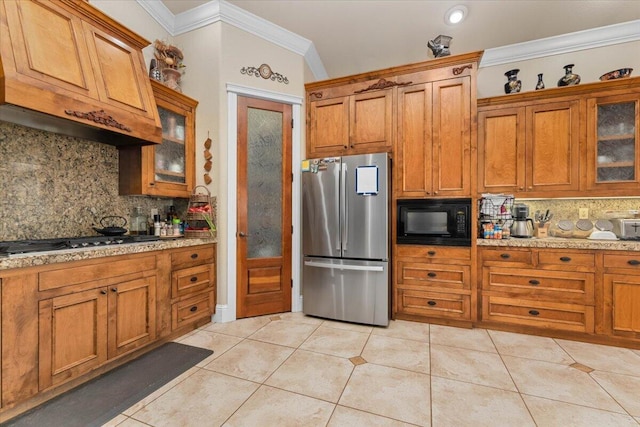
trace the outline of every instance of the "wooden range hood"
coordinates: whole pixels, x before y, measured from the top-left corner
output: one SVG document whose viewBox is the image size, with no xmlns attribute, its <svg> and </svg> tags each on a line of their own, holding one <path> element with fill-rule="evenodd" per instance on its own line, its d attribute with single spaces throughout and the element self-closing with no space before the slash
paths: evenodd
<svg viewBox="0 0 640 427">
<path fill-rule="evenodd" d="M 124 27 L 83 0 L 0 0 L 0 120 L 118 146 L 158 144 L 162 142 L 162 129 L 142 53 L 142 49 L 151 43 Z"/>
</svg>

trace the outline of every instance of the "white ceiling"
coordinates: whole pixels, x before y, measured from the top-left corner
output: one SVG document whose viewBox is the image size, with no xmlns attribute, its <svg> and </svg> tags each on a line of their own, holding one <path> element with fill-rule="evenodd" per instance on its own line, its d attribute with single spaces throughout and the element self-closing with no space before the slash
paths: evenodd
<svg viewBox="0 0 640 427">
<path fill-rule="evenodd" d="M 360 73 L 434 58 L 426 43 L 441 33 L 453 37 L 450 48 L 452 55 L 493 48 L 640 19 L 640 0 L 577 0 L 563 1 L 541 0 L 462 0 L 458 1 L 418 0 L 226 0 L 232 4 L 312 41 L 330 78 Z M 161 0 L 174 16 L 203 4 L 211 0 Z M 444 16 L 448 9 L 459 4 L 465 5 L 468 10 L 468 17 L 458 26 L 445 25 Z"/>
</svg>

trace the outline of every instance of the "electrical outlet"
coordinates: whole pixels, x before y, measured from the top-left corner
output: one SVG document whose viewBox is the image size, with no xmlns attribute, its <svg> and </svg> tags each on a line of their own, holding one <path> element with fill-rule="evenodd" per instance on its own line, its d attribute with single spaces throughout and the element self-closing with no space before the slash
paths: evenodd
<svg viewBox="0 0 640 427">
<path fill-rule="evenodd" d="M 579 208 L 579 219 L 588 219 L 589 217 L 589 209 L 587 208 Z"/>
</svg>

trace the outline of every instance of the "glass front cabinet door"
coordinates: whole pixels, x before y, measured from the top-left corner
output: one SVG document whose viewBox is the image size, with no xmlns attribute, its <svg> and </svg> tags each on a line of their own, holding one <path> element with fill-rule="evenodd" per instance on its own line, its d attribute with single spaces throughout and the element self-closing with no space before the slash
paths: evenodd
<svg viewBox="0 0 640 427">
<path fill-rule="evenodd" d="M 627 195 L 631 189 L 635 194 L 639 189 L 640 177 L 638 137 L 639 111 L 640 96 L 636 94 L 587 99 L 587 149 L 588 161 L 587 176 L 589 189 L 600 189 L 610 191 L 613 196 L 619 191 L 625 193 L 620 195 Z"/>
<path fill-rule="evenodd" d="M 189 198 L 195 184 L 195 110 L 198 102 L 154 80 L 150 80 L 157 105 L 162 128 L 162 143 L 155 146 L 124 148 L 120 149 L 120 195 L 137 194 L 172 197 Z"/>
</svg>

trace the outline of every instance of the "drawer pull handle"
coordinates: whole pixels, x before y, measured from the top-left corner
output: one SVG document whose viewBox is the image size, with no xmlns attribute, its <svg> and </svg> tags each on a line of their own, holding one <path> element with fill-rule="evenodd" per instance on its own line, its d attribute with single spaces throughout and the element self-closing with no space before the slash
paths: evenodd
<svg viewBox="0 0 640 427">
<path fill-rule="evenodd" d="M 102 290 L 99 292 L 103 295 L 106 295 L 107 293 L 107 291 L 103 289 L 104 290 Z"/>
<path fill-rule="evenodd" d="M 197 280 L 197 276 L 194 276 L 190 278 L 191 283 L 192 282 L 196 282 Z"/>
<path fill-rule="evenodd" d="M 190 308 L 191 313 L 192 312 L 196 312 L 198 308 L 197 306 L 194 306 Z"/>
<path fill-rule="evenodd" d="M 506 253 L 503 253 L 499 256 L 504 259 L 508 259 L 510 258 L 510 254 Z"/>
<path fill-rule="evenodd" d="M 427 275 L 430 277 L 432 277 L 432 278 L 437 276 L 437 274 L 433 272 L 429 272 Z"/>
<path fill-rule="evenodd" d="M 428 255 L 432 256 L 436 255 L 436 251 L 431 250 L 427 252 L 428 254 Z"/>
<path fill-rule="evenodd" d="M 435 306 L 437 304 L 436 301 L 431 300 L 426 303 L 430 306 Z"/>
<path fill-rule="evenodd" d="M 628 264 L 634 266 L 640 265 L 640 261 L 633 259 L 634 260 L 630 260 L 629 259 Z"/>
<path fill-rule="evenodd" d="M 529 284 L 534 285 L 532 286 L 536 286 L 540 284 L 540 282 L 538 280 L 532 279 L 530 281 L 529 279 Z"/>
<path fill-rule="evenodd" d="M 529 310 L 529 314 L 534 316 L 538 316 L 540 314 L 539 311 L 535 310 Z"/>
<path fill-rule="evenodd" d="M 571 257 L 563 256 L 564 257 L 559 257 L 560 261 L 565 262 L 569 262 L 571 261 Z"/>
<path fill-rule="evenodd" d="M 112 293 L 113 292 L 117 292 L 118 291 L 117 288 L 113 287 L 115 288 L 111 288 Z"/>
<path fill-rule="evenodd" d="M 191 256 L 192 259 L 194 259 L 198 258 L 198 254 L 197 253 L 193 253 Z"/>
</svg>

